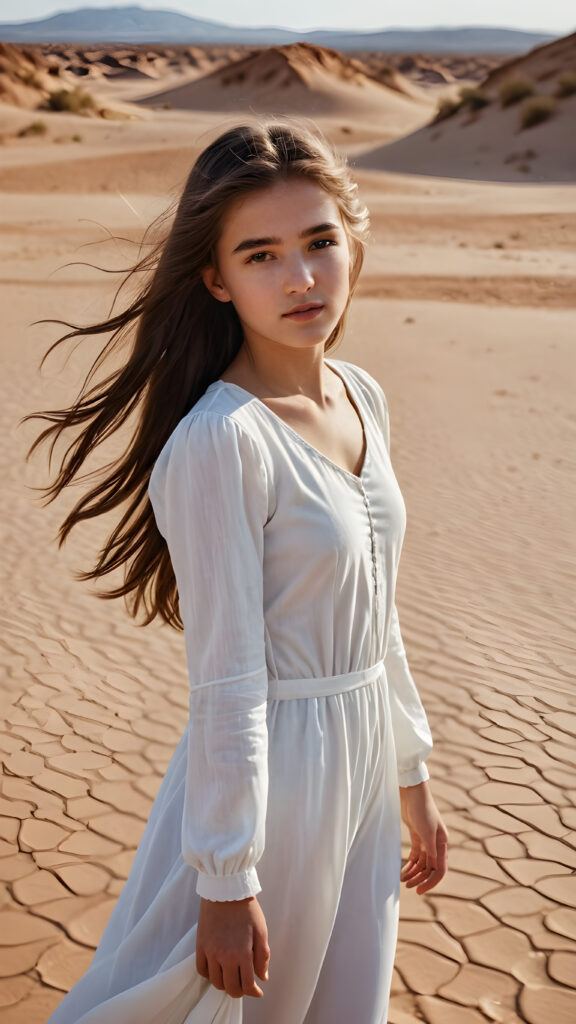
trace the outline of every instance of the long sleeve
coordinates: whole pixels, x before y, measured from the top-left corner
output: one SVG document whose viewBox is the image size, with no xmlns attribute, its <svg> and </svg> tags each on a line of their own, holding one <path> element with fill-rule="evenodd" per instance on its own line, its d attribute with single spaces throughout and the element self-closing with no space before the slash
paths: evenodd
<svg viewBox="0 0 576 1024">
<path fill-rule="evenodd" d="M 254 440 L 233 418 L 206 410 L 189 413 L 179 424 L 157 460 L 150 478 L 149 493 L 159 530 L 166 539 L 177 584 L 184 630 L 189 682 L 190 717 L 182 833 L 183 858 L 198 871 L 197 893 L 210 900 L 238 900 L 262 891 L 255 867 L 264 850 L 268 779 L 268 740 L 266 719 L 268 675 L 265 657 L 265 630 L 263 610 L 263 532 L 268 506 L 265 466 Z"/>
<path fill-rule="evenodd" d="M 426 714 L 410 671 L 402 638 L 396 605 L 394 603 L 385 660 L 385 666 L 388 683 L 391 716 L 397 757 L 398 779 L 400 786 L 412 786 L 429 779 L 429 773 L 425 762 L 433 747 L 433 740 Z"/>
<path fill-rule="evenodd" d="M 401 787 L 416 785 L 430 778 L 426 761 L 433 748 L 433 740 L 426 713 L 410 670 L 402 637 L 397 608 L 395 602 L 392 609 L 388 640 L 384 662 L 387 676 L 392 724 L 397 758 L 398 780 Z M 370 377 L 376 405 L 376 412 L 384 437 L 387 449 L 390 455 L 390 424 L 387 400 L 381 387 L 375 379 Z"/>
</svg>

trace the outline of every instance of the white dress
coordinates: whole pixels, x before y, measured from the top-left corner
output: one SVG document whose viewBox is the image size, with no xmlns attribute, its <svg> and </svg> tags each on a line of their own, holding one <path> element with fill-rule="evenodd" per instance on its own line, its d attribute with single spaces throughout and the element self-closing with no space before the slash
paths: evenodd
<svg viewBox="0 0 576 1024">
<path fill-rule="evenodd" d="M 159 529 L 167 541 L 178 587 L 190 684 L 190 718 L 154 803 L 130 872 L 89 968 L 50 1017 L 49 1024 L 386 1024 L 397 935 L 401 861 L 401 824 L 398 785 L 413 785 L 429 777 L 425 762 L 433 746 L 428 722 L 407 662 L 393 598 L 406 521 L 405 505 L 389 458 L 389 420 L 384 392 L 371 374 L 349 362 L 326 358 L 326 365 L 342 379 L 363 423 L 367 451 L 358 477 L 317 450 L 255 396 L 233 383 L 216 380 L 178 424 L 154 464 L 148 490 Z M 215 901 L 240 898 L 256 893 L 267 921 L 271 960 L 263 998 L 232 998 L 196 973 L 195 942 L 200 895 Z"/>
</svg>

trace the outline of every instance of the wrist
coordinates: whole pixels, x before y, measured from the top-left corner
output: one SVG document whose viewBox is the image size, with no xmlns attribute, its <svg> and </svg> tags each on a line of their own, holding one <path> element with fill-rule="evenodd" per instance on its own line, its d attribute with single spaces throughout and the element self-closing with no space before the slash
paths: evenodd
<svg viewBox="0 0 576 1024">
<path fill-rule="evenodd" d="M 211 875 L 198 871 L 196 890 L 199 896 L 213 902 L 236 902 L 257 894 L 261 889 L 255 867 L 231 875 Z"/>
</svg>

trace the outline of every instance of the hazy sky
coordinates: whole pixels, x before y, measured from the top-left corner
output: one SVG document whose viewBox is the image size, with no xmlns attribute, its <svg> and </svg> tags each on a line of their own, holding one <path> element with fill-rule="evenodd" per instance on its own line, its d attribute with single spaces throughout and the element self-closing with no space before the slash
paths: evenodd
<svg viewBox="0 0 576 1024">
<path fill-rule="evenodd" d="M 275 3 L 270 0 L 212 0 L 208 6 L 201 0 L 143 0 L 136 3 L 126 0 L 22 0 L 15 5 L 5 0 L 0 0 L 0 21 L 27 21 L 46 17 L 62 11 L 86 7 L 135 6 L 176 11 L 196 17 L 238 25 L 280 26 L 299 29 L 332 28 L 376 29 L 380 28 L 482 25 L 541 30 L 562 34 L 576 29 L 576 9 L 574 0 L 486 0 L 469 6 L 460 0 L 408 0 L 387 3 L 382 0 L 349 0 L 345 3 L 332 0 L 293 0 Z"/>
</svg>

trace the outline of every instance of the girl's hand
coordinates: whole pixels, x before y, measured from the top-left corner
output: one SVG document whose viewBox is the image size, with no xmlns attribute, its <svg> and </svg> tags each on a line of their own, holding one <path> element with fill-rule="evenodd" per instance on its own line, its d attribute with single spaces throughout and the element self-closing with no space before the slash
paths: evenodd
<svg viewBox="0 0 576 1024">
<path fill-rule="evenodd" d="M 245 995 L 257 997 L 263 997 L 263 990 L 255 983 L 255 974 L 261 980 L 268 980 L 268 966 L 270 957 L 265 917 L 255 896 L 240 900 L 216 902 L 202 898 L 197 930 L 196 965 L 199 974 L 208 979 L 215 988 L 226 991 L 232 997 L 239 998 Z"/>
<path fill-rule="evenodd" d="M 435 887 L 447 872 L 447 853 L 448 833 L 437 808 L 426 780 L 416 786 L 400 787 L 401 816 L 410 831 L 411 847 L 409 857 L 401 871 L 400 880 L 406 883 L 407 888 L 417 886 L 416 892 L 420 895 Z"/>
</svg>

